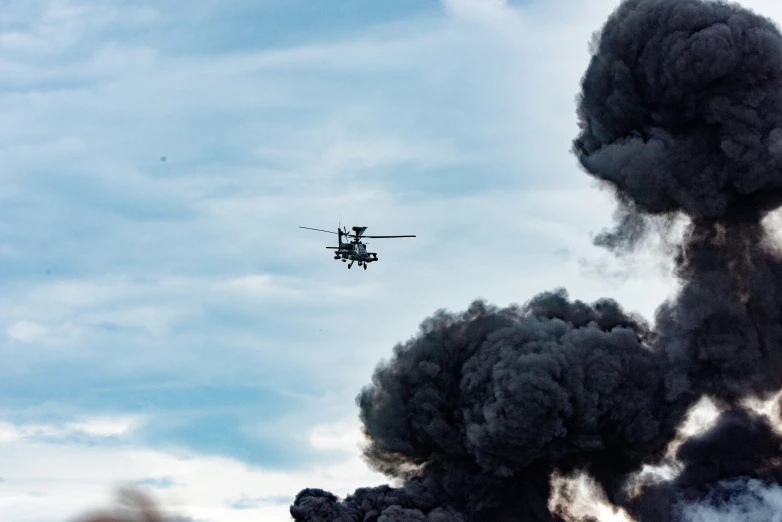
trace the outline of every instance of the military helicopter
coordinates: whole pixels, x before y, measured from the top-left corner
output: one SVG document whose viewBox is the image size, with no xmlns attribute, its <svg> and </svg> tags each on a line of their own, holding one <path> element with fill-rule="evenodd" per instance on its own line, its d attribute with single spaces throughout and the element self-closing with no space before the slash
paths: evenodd
<svg viewBox="0 0 782 522">
<path fill-rule="evenodd" d="M 338 235 L 338 247 L 327 247 L 325 248 L 335 250 L 334 259 L 344 262 L 351 261 L 348 265 L 349 270 L 355 261 L 366 270 L 368 264 L 378 260 L 377 253 L 373 252 L 367 252 L 365 243 L 360 240 L 362 238 L 396 238 L 417 237 L 413 235 L 375 236 L 367 236 L 363 234 L 368 227 L 360 227 L 356 226 L 352 227 L 353 233 L 349 233 L 346 228 L 337 227 L 337 232 L 301 226 L 298 228 L 336 234 Z M 352 238 L 352 241 L 347 241 L 343 242 L 343 237 L 348 238 Z"/>
</svg>

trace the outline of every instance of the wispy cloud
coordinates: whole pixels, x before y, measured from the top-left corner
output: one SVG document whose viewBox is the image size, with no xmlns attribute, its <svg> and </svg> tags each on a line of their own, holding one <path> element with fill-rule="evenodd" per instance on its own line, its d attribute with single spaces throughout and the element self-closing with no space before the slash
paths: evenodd
<svg viewBox="0 0 782 522">
<path fill-rule="evenodd" d="M 17 424 L 6 422 L 0 423 L 0 442 L 7 443 L 22 441 L 40 441 L 53 442 L 76 441 L 80 440 L 106 443 L 109 439 L 117 439 L 126 434 L 139 424 L 138 420 L 133 418 L 90 418 L 75 422 L 67 422 L 44 424 Z"/>
<path fill-rule="evenodd" d="M 259 507 L 270 505 L 283 505 L 287 507 L 291 505 L 293 501 L 293 497 L 289 496 L 254 497 L 242 495 L 240 497 L 227 501 L 226 504 L 230 509 L 239 510 L 255 509 Z"/>
<path fill-rule="evenodd" d="M 151 477 L 132 481 L 132 484 L 136 485 L 145 486 L 151 487 L 157 489 L 169 489 L 179 484 L 170 476 L 165 476 L 163 477 Z"/>
</svg>

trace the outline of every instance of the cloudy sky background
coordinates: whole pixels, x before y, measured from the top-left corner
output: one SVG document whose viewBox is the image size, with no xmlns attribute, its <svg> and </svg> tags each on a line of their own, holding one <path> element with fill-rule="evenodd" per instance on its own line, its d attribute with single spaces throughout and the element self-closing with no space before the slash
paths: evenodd
<svg viewBox="0 0 782 522">
<path fill-rule="evenodd" d="M 588 42 L 618 3 L 614 1 L 348 0 L 337 2 L 249 0 L 5 0 L 0 5 L 0 519 L 6 522 L 63 522 L 87 508 L 109 503 L 117 486 L 136 482 L 183 515 L 203 522 L 285 521 L 294 495 L 303 487 L 322 487 L 341 495 L 385 479 L 367 469 L 359 457 L 360 434 L 354 398 L 377 364 L 437 309 L 463 310 L 477 297 L 502 306 L 523 302 L 538 292 L 565 285 L 575 299 L 613 298 L 647 316 L 676 288 L 655 248 L 620 263 L 590 244 L 590 237 L 610 224 L 613 201 L 579 170 L 569 148 L 577 132 L 574 100 L 589 59 Z M 417 234 L 415 239 L 369 241 L 381 260 L 364 271 L 332 260 L 333 236 L 297 229 L 299 225 L 331 229 L 342 224 L 369 226 L 367 234 Z M 769 1 L 742 2 L 775 19 L 782 19 L 782 8 Z"/>
</svg>

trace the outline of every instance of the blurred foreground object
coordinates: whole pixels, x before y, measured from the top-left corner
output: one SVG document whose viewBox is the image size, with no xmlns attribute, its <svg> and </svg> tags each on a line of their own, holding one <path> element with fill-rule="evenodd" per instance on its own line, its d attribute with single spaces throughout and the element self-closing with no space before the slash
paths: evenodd
<svg viewBox="0 0 782 522">
<path fill-rule="evenodd" d="M 167 519 L 162 516 L 153 499 L 149 496 L 136 489 L 125 488 L 119 492 L 120 508 L 112 511 L 98 511 L 80 517 L 74 520 L 74 522 L 167 522 Z"/>
</svg>

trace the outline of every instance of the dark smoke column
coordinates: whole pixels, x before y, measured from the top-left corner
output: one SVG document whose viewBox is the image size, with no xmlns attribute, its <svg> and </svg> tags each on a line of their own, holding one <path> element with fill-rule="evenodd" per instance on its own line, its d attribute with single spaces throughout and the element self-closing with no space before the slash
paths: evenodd
<svg viewBox="0 0 782 522">
<path fill-rule="evenodd" d="M 598 242 L 613 248 L 631 247 L 643 234 L 644 216 L 687 215 L 691 220 L 677 263 L 684 286 L 677 299 L 660 308 L 657 319 L 661 349 L 666 351 L 673 367 L 669 379 L 674 391 L 706 392 L 730 403 L 750 393 L 764 396 L 782 387 L 782 334 L 781 325 L 782 267 L 777 246 L 773 246 L 759 220 L 779 205 L 782 185 L 782 37 L 773 22 L 735 5 L 697 0 L 629 0 L 622 3 L 603 28 L 597 48 L 584 77 L 578 110 L 581 130 L 573 149 L 586 171 L 613 189 L 622 207 L 617 230 L 598 237 Z"/>
</svg>

